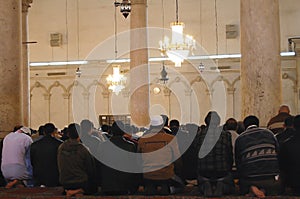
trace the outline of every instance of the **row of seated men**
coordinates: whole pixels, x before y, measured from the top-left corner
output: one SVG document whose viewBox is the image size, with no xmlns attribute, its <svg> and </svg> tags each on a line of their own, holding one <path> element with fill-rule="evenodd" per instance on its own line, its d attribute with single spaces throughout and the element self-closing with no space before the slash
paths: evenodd
<svg viewBox="0 0 300 199">
<path fill-rule="evenodd" d="M 139 186 L 143 185 L 145 194 L 174 194 L 182 191 L 189 180 L 196 179 L 200 194 L 207 196 L 219 196 L 227 194 L 237 194 L 234 178 L 238 180 L 238 193 L 245 195 L 250 194 L 263 198 L 267 195 L 285 194 L 286 189 L 293 194 L 299 194 L 300 186 L 300 166 L 298 154 L 300 143 L 300 116 L 292 117 L 293 128 L 289 128 L 293 133 L 278 145 L 278 141 L 272 132 L 267 129 L 259 127 L 259 119 L 255 116 L 247 116 L 243 122 L 245 130 L 241 135 L 233 134 L 237 127 L 237 122 L 231 117 L 224 126 L 220 126 L 220 118 L 216 111 L 210 111 L 205 119 L 205 126 L 189 125 L 183 130 L 179 128 L 179 122 L 171 121 L 170 129 L 165 127 L 166 121 L 162 116 L 155 116 L 151 118 L 150 128 L 145 131 L 141 137 L 129 136 L 125 132 L 124 124 L 119 121 L 114 122 L 110 130 L 111 136 L 103 137 L 95 133 L 93 123 L 88 120 L 83 120 L 80 125 L 73 123 L 68 126 L 65 141 L 55 138 L 56 128 L 52 123 L 48 123 L 39 129 L 44 135 L 33 142 L 30 128 L 22 127 L 7 135 L 2 142 L 1 171 L 5 180 L 4 185 L 7 189 L 18 186 L 63 186 L 67 196 L 86 194 L 96 194 L 101 186 L 102 194 L 110 195 L 117 194 L 135 194 Z"/>
</svg>

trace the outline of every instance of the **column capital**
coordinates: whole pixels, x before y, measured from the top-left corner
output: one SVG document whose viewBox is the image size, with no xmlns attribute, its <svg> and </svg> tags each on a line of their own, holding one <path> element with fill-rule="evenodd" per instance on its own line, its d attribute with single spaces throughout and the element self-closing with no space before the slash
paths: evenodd
<svg viewBox="0 0 300 199">
<path fill-rule="evenodd" d="M 167 87 L 163 88 L 164 97 L 165 96 L 170 96 L 171 94 L 171 90 L 168 88 Z"/>
<path fill-rule="evenodd" d="M 231 87 L 227 88 L 227 93 L 233 95 L 236 89 L 234 87 Z"/>
<path fill-rule="evenodd" d="M 50 100 L 51 94 L 50 93 L 47 93 L 43 94 L 45 100 Z"/>
<path fill-rule="evenodd" d="M 295 86 L 297 85 L 293 86 L 294 92 L 295 93 L 297 94 L 298 90 L 297 86 Z"/>
<path fill-rule="evenodd" d="M 65 99 L 69 99 L 71 95 L 70 93 L 63 93 L 63 98 Z"/>
<path fill-rule="evenodd" d="M 29 8 L 31 7 L 30 4 L 33 3 L 33 0 L 22 0 L 22 11 L 23 13 L 27 13 Z"/>
<path fill-rule="evenodd" d="M 84 98 L 85 99 L 89 99 L 89 97 L 90 93 L 88 91 L 84 91 L 82 94 Z"/>
<path fill-rule="evenodd" d="M 108 98 L 110 93 L 108 90 L 106 90 L 102 92 L 102 96 L 105 98 Z"/>
<path fill-rule="evenodd" d="M 211 90 L 207 88 L 205 91 L 206 93 L 206 95 L 210 96 L 213 91 L 213 89 L 211 89 Z"/>
<path fill-rule="evenodd" d="M 193 91 L 192 89 L 186 89 L 185 92 L 186 97 L 187 96 L 191 96 L 191 95 Z"/>
</svg>

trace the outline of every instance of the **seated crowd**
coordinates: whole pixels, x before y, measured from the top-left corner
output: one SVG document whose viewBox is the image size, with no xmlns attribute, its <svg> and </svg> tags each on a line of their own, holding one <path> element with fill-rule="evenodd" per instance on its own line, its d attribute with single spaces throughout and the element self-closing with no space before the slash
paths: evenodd
<svg viewBox="0 0 300 199">
<path fill-rule="evenodd" d="M 270 119 L 267 128 L 261 128 L 258 117 L 249 114 L 242 122 L 238 122 L 233 118 L 229 118 L 222 126 L 220 117 L 216 111 L 210 111 L 205 118 L 205 124 L 200 126 L 193 124 L 180 125 L 179 121 L 174 119 L 169 122 L 167 116 L 159 115 L 151 117 L 150 127 L 142 129 L 116 121 L 111 126 L 103 125 L 100 130 L 96 129 L 91 121 L 84 119 L 80 124 L 72 123 L 60 132 L 51 122 L 39 127 L 37 132 L 25 126 L 18 126 L 1 141 L 1 160 L 0 185 L 6 188 L 21 187 L 51 187 L 62 186 L 67 196 L 100 194 L 109 195 L 143 194 L 150 195 L 158 194 L 163 195 L 182 193 L 187 186 L 198 186 L 197 194 L 207 196 L 235 195 L 239 194 L 263 198 L 267 195 L 300 195 L 300 156 L 298 152 L 300 148 L 300 115 L 290 116 L 288 106 L 282 105 L 277 116 Z"/>
</svg>

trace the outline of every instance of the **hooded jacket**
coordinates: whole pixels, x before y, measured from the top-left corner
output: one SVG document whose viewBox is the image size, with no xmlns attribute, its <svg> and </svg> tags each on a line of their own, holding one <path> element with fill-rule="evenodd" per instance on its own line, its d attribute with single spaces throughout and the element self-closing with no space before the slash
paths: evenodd
<svg viewBox="0 0 300 199">
<path fill-rule="evenodd" d="M 58 153 L 58 165 L 60 177 L 60 182 L 64 187 L 64 185 L 75 184 L 85 183 L 94 178 L 95 174 L 95 165 L 93 156 L 90 153 L 87 148 L 78 141 L 73 139 L 69 139 L 59 146 Z"/>
</svg>

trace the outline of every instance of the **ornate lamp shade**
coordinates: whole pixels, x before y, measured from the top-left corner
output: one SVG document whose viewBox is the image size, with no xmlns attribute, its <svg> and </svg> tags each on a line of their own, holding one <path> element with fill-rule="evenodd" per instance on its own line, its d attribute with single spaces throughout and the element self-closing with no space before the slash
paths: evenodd
<svg viewBox="0 0 300 199">
<path fill-rule="evenodd" d="M 113 65 L 113 74 L 110 74 L 106 79 L 108 85 L 109 85 L 108 89 L 109 89 L 117 95 L 125 88 L 127 78 L 122 74 L 120 72 L 120 67 L 119 65 L 115 65 L 114 67 Z"/>
</svg>

